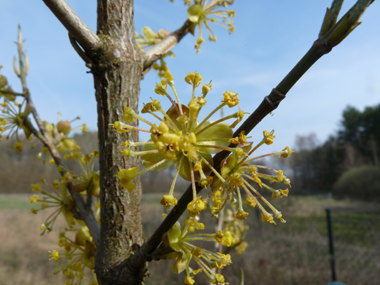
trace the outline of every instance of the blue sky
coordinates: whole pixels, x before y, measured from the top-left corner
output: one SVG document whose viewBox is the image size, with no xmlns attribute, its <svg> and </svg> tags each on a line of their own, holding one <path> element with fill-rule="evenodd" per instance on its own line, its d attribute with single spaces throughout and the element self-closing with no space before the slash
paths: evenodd
<svg viewBox="0 0 380 285">
<path fill-rule="evenodd" d="M 317 36 L 327 6 L 331 5 L 332 0 L 307 1 L 301 0 L 285 1 L 281 0 L 263 1 L 250 1 L 236 0 L 232 7 L 236 12 L 234 33 L 229 35 L 224 28 L 212 27 L 218 39 L 216 43 L 207 41 L 203 44 L 200 54 L 196 55 L 194 47 L 195 39 L 192 35 L 187 35 L 173 51 L 177 57 L 167 61 L 174 77 L 179 96 L 190 96 L 190 87 L 182 80 L 188 72 L 198 71 L 206 82 L 212 79 L 213 89 L 207 96 L 208 103 L 205 114 L 219 103 L 224 92 L 228 89 L 238 93 L 241 100 L 240 107 L 247 112 L 252 112 L 263 99 L 281 80 L 309 48 Z M 274 114 L 264 119 L 251 134 L 256 142 L 261 139 L 262 131 L 275 129 L 276 141 L 267 150 L 277 150 L 287 145 L 294 146 L 295 135 L 307 135 L 314 132 L 321 142 L 337 130 L 343 109 L 349 104 L 361 110 L 365 107 L 380 103 L 380 32 L 380 7 L 376 0 L 361 18 L 363 23 L 340 45 L 314 65 L 289 93 Z M 48 121 L 56 122 L 58 112 L 62 113 L 62 118 L 71 120 L 79 115 L 91 130 L 96 130 L 97 118 L 92 75 L 86 73 L 87 69 L 69 44 L 66 31 L 42 1 L 13 0 L 2 2 L 0 13 L 0 62 L 4 67 L 1 72 L 7 77 L 14 90 L 20 90 L 20 84 L 13 72 L 12 59 L 16 52 L 17 24 L 21 25 L 30 62 L 30 70 L 27 80 L 33 99 L 41 117 Z M 180 27 L 186 19 L 186 8 L 181 0 L 171 3 L 167 0 L 135 0 L 135 15 L 136 31 L 140 32 L 145 25 L 156 31 L 161 28 L 172 31 Z M 96 1 L 83 0 L 67 1 L 92 30 L 96 32 Z M 158 77 L 152 70 L 142 81 L 140 103 L 149 101 L 149 97 L 157 97 L 153 90 Z M 342 12 L 346 11 L 355 1 L 346 0 Z M 226 115 L 236 111 L 226 109 Z"/>
</svg>

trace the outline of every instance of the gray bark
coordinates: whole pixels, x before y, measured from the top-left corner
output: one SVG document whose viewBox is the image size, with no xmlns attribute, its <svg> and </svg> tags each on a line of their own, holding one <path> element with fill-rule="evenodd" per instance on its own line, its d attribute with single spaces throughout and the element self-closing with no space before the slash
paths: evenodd
<svg viewBox="0 0 380 285">
<path fill-rule="evenodd" d="M 89 53 L 93 63 L 92 69 L 96 93 L 98 117 L 100 163 L 101 211 L 101 222 L 100 243 L 97 249 L 96 264 L 96 273 L 100 284 L 142 284 L 146 265 L 135 268 L 128 263 L 128 258 L 137 250 L 143 242 L 140 204 L 141 196 L 141 189 L 139 181 L 136 181 L 136 188 L 130 194 L 118 184 L 117 174 L 123 168 L 139 166 L 140 162 L 138 158 L 125 158 L 120 151 L 120 146 L 125 140 L 138 141 L 137 131 L 126 134 L 118 134 L 110 124 L 123 119 L 124 103 L 137 112 L 141 75 L 143 71 L 142 56 L 135 43 L 133 11 L 133 0 L 98 0 L 98 8 L 97 33 L 101 42 Z"/>
</svg>

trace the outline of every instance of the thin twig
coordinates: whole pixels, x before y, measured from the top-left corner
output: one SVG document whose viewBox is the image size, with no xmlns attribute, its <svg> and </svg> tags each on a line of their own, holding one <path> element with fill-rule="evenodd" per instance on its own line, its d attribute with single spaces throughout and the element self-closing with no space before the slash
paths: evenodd
<svg viewBox="0 0 380 285">
<path fill-rule="evenodd" d="M 48 7 L 67 30 L 76 40 L 83 48 L 85 51 L 89 51 L 92 48 L 96 46 L 99 40 L 98 36 L 88 28 L 88 27 L 66 2 L 65 0 L 43 0 Z"/>
<path fill-rule="evenodd" d="M 144 71 L 150 68 L 153 63 L 159 59 L 166 53 L 172 50 L 189 31 L 190 22 L 191 21 L 187 20 L 182 27 L 171 33 L 159 42 L 144 52 Z"/>
</svg>

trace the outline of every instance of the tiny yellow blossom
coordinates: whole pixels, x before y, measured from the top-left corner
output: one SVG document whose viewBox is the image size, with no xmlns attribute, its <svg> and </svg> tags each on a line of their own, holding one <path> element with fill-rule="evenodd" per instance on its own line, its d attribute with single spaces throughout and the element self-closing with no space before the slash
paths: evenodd
<svg viewBox="0 0 380 285">
<path fill-rule="evenodd" d="M 132 182 L 132 180 L 135 176 L 136 173 L 139 168 L 140 167 L 133 167 L 135 168 L 123 169 L 118 173 L 118 175 L 119 181 L 121 186 L 125 189 L 130 193 L 132 192 L 135 186 L 135 183 Z"/>
<path fill-rule="evenodd" d="M 36 184 L 32 184 L 32 192 L 38 192 L 42 191 L 41 185 L 37 183 Z"/>
<path fill-rule="evenodd" d="M 202 211 L 206 209 L 207 208 L 207 204 L 201 200 L 201 197 L 197 197 L 197 198 L 189 203 L 187 207 L 189 211 L 193 214 L 197 214 Z"/>
<path fill-rule="evenodd" d="M 82 129 L 82 133 L 86 133 L 88 130 L 87 125 L 85 124 L 83 124 Z"/>
<path fill-rule="evenodd" d="M 288 146 L 282 150 L 283 152 L 281 155 L 281 157 L 286 158 L 290 156 L 294 151 L 292 151 Z"/>
<path fill-rule="evenodd" d="M 60 253 L 56 250 L 52 250 L 54 251 L 48 251 L 52 254 L 50 254 L 51 259 L 55 262 L 58 262 L 60 259 Z"/>
<path fill-rule="evenodd" d="M 198 87 L 202 81 L 202 77 L 199 73 L 195 72 L 190 72 L 185 78 L 185 82 L 189 84 L 194 85 L 196 87 Z"/>
<path fill-rule="evenodd" d="M 289 190 L 287 189 L 283 190 L 279 190 L 283 196 L 288 196 Z"/>
<path fill-rule="evenodd" d="M 251 196 L 249 196 L 249 198 L 248 196 L 244 202 L 244 204 L 246 204 L 252 207 L 255 207 L 257 204 L 256 198 L 255 198 Z"/>
<path fill-rule="evenodd" d="M 169 207 L 177 205 L 177 199 L 172 195 L 163 195 L 163 197 L 161 201 L 160 202 L 161 205 L 165 205 L 167 208 L 171 208 Z"/>
<path fill-rule="evenodd" d="M 18 142 L 13 146 L 16 151 L 21 152 L 22 152 L 23 148 L 23 143 L 24 142 L 20 141 Z"/>
<path fill-rule="evenodd" d="M 276 224 L 275 223 L 272 215 L 267 213 L 268 212 L 264 212 L 260 213 L 262 214 L 262 220 L 265 222 Z"/>
<path fill-rule="evenodd" d="M 187 285 L 193 285 L 195 282 L 193 278 L 194 277 L 186 276 L 185 275 L 185 279 L 184 283 Z"/>
<path fill-rule="evenodd" d="M 227 91 L 223 94 L 224 100 L 222 102 L 228 105 L 228 107 L 232 107 L 236 106 L 239 102 L 239 98 L 236 93 L 235 93 L 231 91 Z"/>
<path fill-rule="evenodd" d="M 202 92 L 203 96 L 207 95 L 210 90 L 212 89 L 212 85 L 210 84 L 211 82 L 208 84 L 204 84 L 202 87 Z"/>
<path fill-rule="evenodd" d="M 271 133 L 267 131 L 263 131 L 264 139 L 265 144 L 269 145 L 273 143 L 273 139 L 276 137 L 273 134 L 273 130 Z"/>
<path fill-rule="evenodd" d="M 248 215 L 248 213 L 243 210 L 239 209 L 237 213 L 235 215 L 236 218 L 239 219 L 245 219 Z"/>
<path fill-rule="evenodd" d="M 32 203 L 36 203 L 40 197 L 41 196 L 39 196 L 35 194 L 33 195 L 29 198 L 31 204 Z"/>
</svg>

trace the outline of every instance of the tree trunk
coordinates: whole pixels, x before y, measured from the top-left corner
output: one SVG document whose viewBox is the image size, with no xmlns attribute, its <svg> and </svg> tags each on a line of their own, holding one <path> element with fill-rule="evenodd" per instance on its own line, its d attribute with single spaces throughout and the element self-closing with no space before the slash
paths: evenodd
<svg viewBox="0 0 380 285">
<path fill-rule="evenodd" d="M 98 116 L 100 167 L 101 207 L 101 223 L 100 244 L 97 250 L 95 270 L 100 284 L 142 284 L 146 268 L 132 268 L 126 261 L 143 242 L 140 204 L 141 196 L 141 189 L 140 182 L 136 180 L 136 188 L 130 194 L 118 184 L 117 174 L 123 168 L 139 166 L 140 162 L 138 158 L 125 158 L 120 151 L 120 145 L 127 139 L 131 141 L 138 141 L 138 134 L 134 132 L 123 134 L 118 134 L 110 124 L 123 119 L 124 105 L 131 107 L 137 113 L 142 67 L 142 56 L 135 42 L 135 35 L 132 0 L 98 0 L 98 6 L 97 33 L 101 42 L 91 55 L 93 62 L 92 71 L 94 75 Z"/>
</svg>

